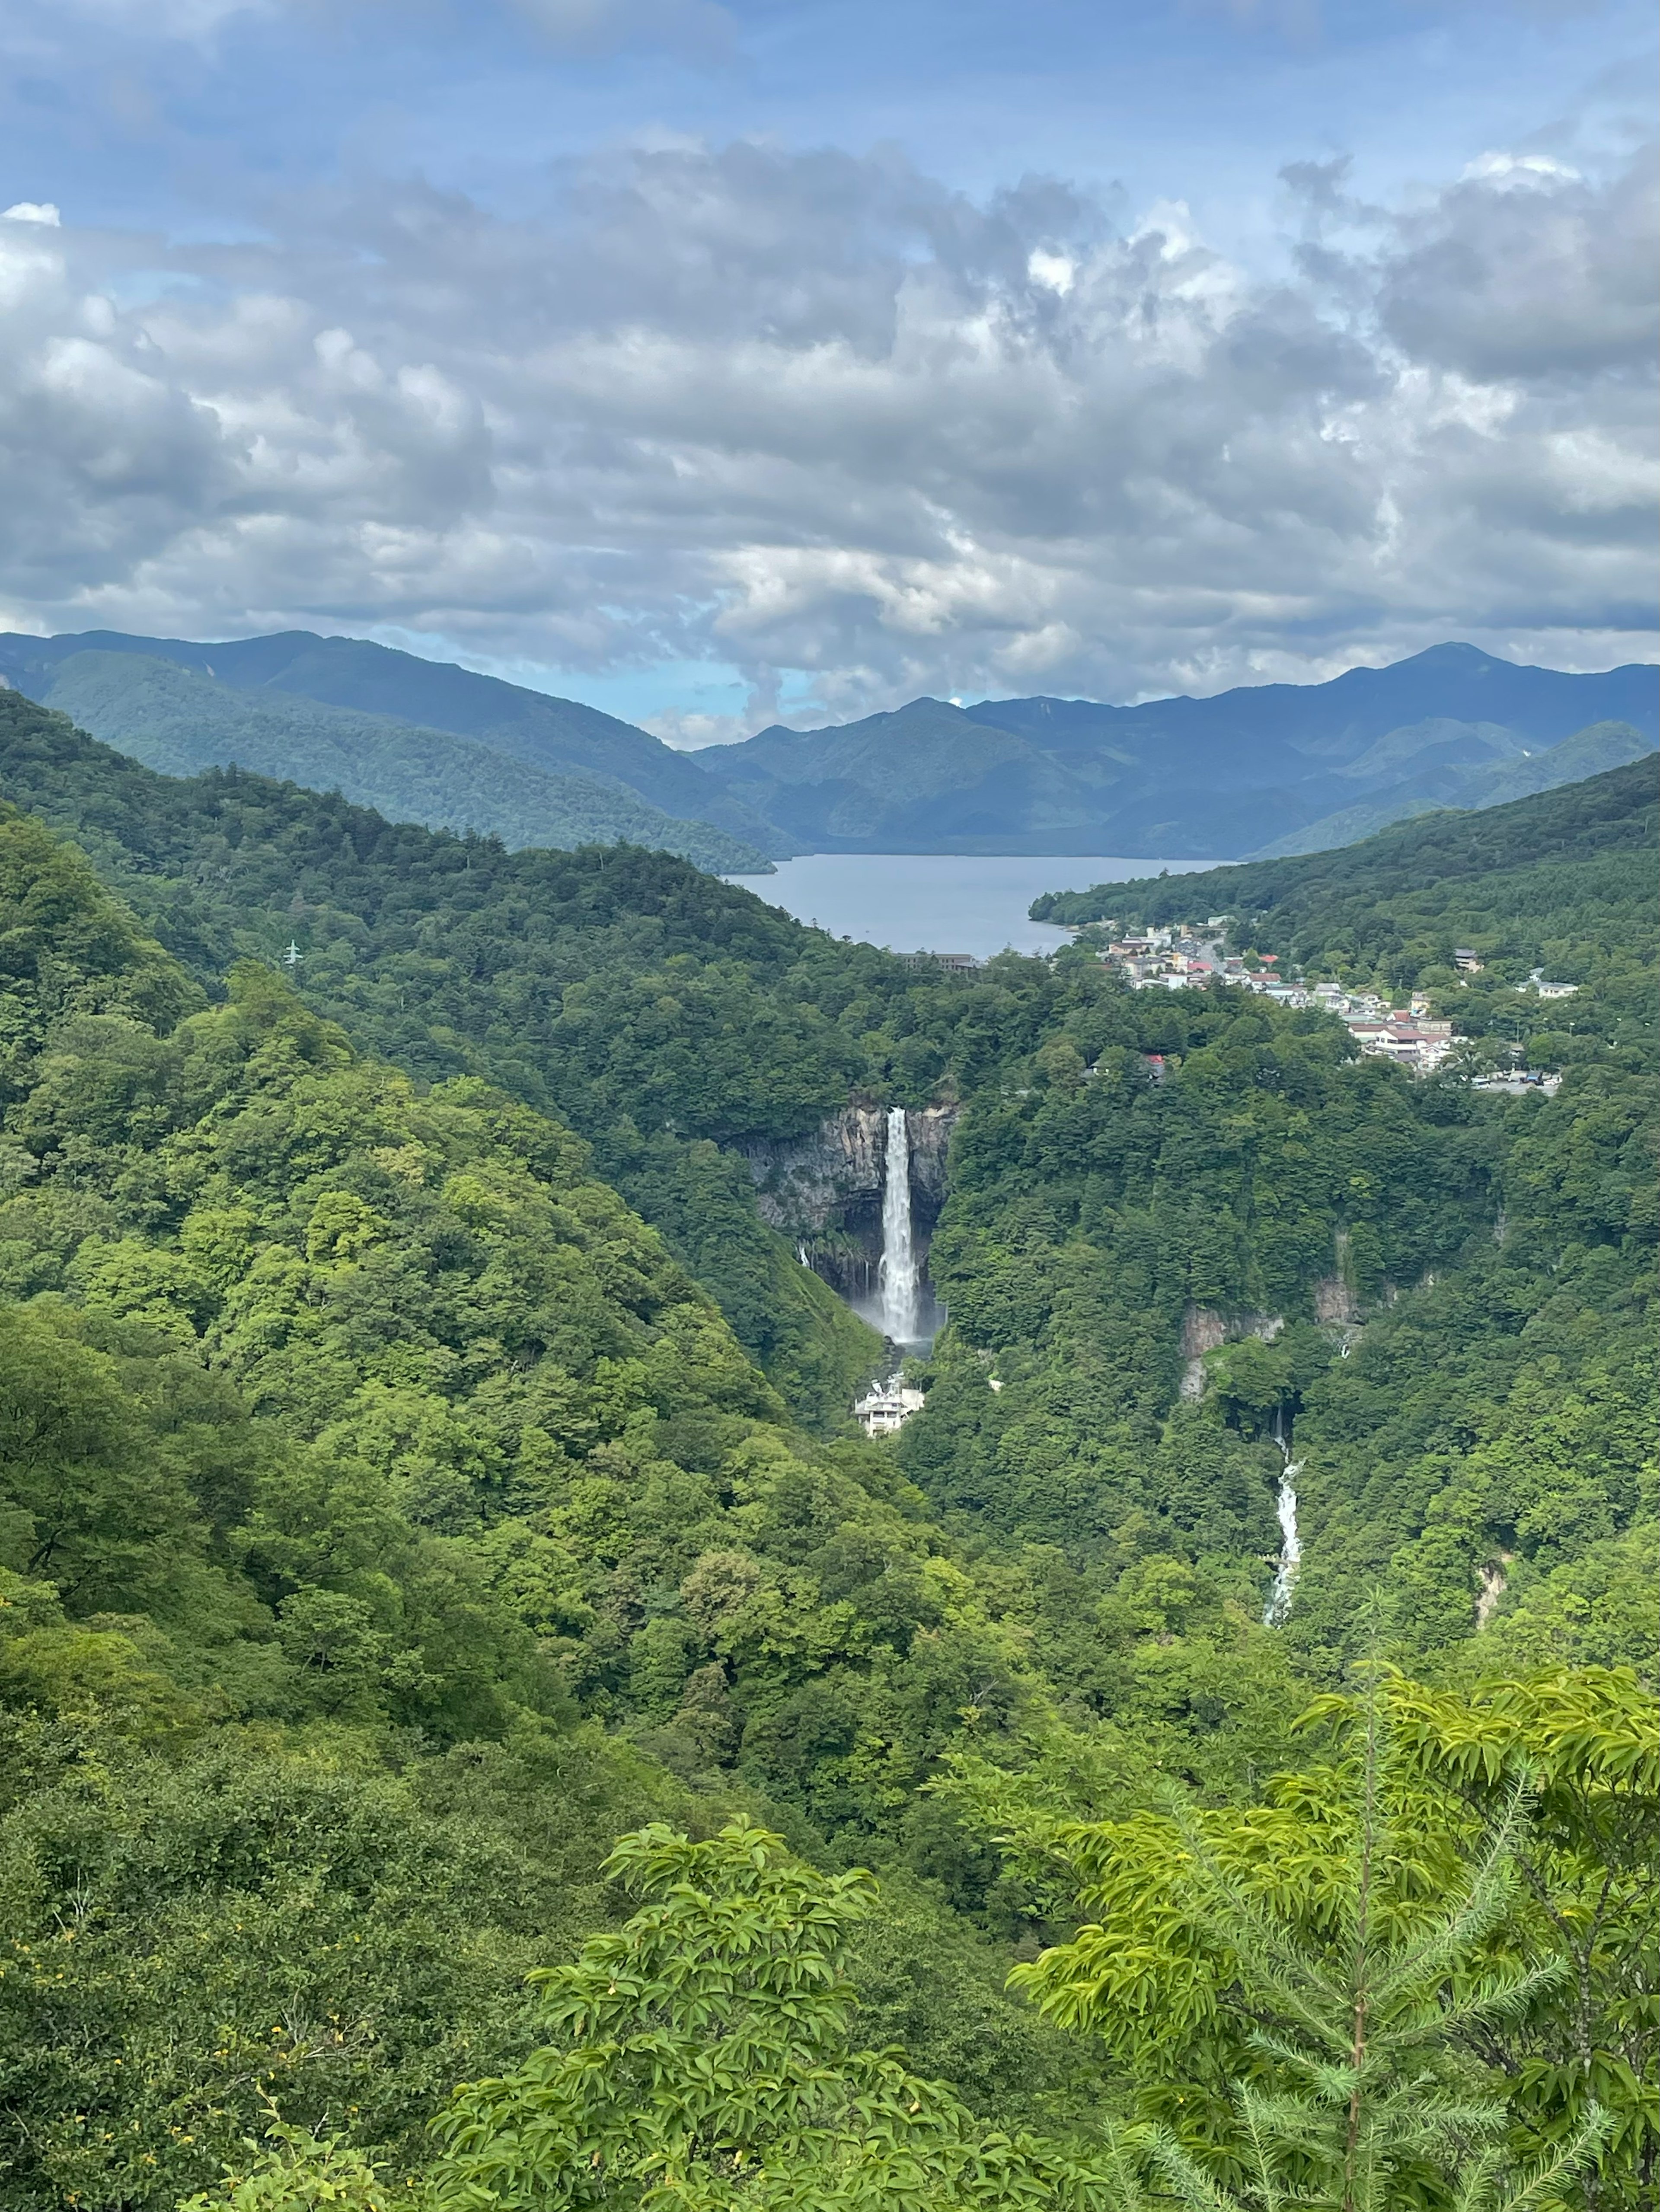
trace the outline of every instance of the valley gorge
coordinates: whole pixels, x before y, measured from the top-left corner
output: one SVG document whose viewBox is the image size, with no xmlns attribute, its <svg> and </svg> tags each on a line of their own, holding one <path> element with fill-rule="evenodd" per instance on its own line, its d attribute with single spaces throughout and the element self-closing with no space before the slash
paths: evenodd
<svg viewBox="0 0 1660 2212">
<path fill-rule="evenodd" d="M 1189 1926 L 1205 1900 L 1180 1872 L 1195 1823 L 1314 1974 L 1349 1970 L 1305 1911 L 1310 1869 L 1345 1913 L 1368 1711 L 1383 1717 L 1391 1802 L 1411 1808 L 1376 1861 L 1421 1916 L 1474 1878 L 1488 1820 L 1521 1820 L 1538 1881 L 1502 1899 L 1502 1954 L 1568 1960 L 1575 2005 L 1517 2003 L 1499 2067 L 1431 2051 L 1514 2159 L 1535 2163 L 1584 2127 L 1583 2027 L 1622 2129 L 1595 2212 L 1644 2202 L 1647 1882 L 1652 1808 L 1651 1355 L 1653 796 L 1640 769 L 1362 853 L 1272 864 L 1302 897 L 1298 962 L 1365 958 L 1450 1005 L 1471 1068 L 1533 1054 L 1563 1081 L 1515 1095 L 1363 1057 L 1336 1019 L 1230 988 L 1134 991 L 1080 945 L 949 976 L 804 927 L 674 858 L 621 847 L 513 854 L 240 772 L 164 778 L 0 690 L 0 1870 L 12 1869 L 0 2211 L 246 2212 L 246 2205 L 626 2204 L 649 2184 L 639 2144 L 696 2141 L 692 2197 L 795 2202 L 1122 2212 L 1154 2122 L 1200 2157 L 1241 2150 L 1232 2083 L 1262 2059 Z M 806 2050 L 806 2147 L 769 2135 L 749 2178 L 753 2082 L 724 2076 L 730 2020 L 781 2078 Z M 1518 1778 L 1560 1775 L 1550 1820 L 1595 1800 L 1594 1835 L 1514 1811 Z M 1535 968 L 1573 981 L 1574 1037 L 1528 987 Z M 1480 976 L 1438 980 L 1440 933 L 1481 949 Z M 1560 1932 L 1600 1914 L 1585 1979 Z M 824 2096 L 857 2123 L 825 2141 Z M 1121 896 L 1179 901 L 1174 878 Z"/>
</svg>

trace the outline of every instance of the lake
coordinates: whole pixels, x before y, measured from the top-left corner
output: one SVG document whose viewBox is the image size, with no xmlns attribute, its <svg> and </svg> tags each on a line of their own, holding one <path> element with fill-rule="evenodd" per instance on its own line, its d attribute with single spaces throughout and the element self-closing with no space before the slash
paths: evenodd
<svg viewBox="0 0 1660 2212">
<path fill-rule="evenodd" d="M 818 854 L 779 862 L 775 876 L 729 878 L 805 922 L 898 951 L 959 952 L 984 958 L 1008 947 L 1025 952 L 1049 951 L 1068 941 L 1068 932 L 1027 919 L 1027 908 L 1039 893 L 1138 878 L 1198 872 L 1219 864 L 1211 861 L 1064 856 Z"/>
</svg>

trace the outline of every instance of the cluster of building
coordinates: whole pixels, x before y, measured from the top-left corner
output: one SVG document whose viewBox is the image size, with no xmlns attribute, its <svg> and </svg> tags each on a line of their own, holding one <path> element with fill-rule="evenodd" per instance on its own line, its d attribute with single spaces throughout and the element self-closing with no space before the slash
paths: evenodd
<svg viewBox="0 0 1660 2212">
<path fill-rule="evenodd" d="M 1280 975 L 1277 955 L 1253 956 L 1252 963 L 1221 951 L 1219 939 L 1210 933 L 1225 927 L 1226 917 L 1213 917 L 1204 927 L 1174 927 L 1113 938 L 1101 957 L 1135 989 L 1201 988 L 1214 981 L 1256 992 L 1289 1007 L 1316 1007 L 1341 1018 L 1363 1053 L 1386 1057 L 1423 1074 L 1432 1072 L 1444 1060 L 1453 1045 L 1452 1023 L 1431 1017 L 1428 1000 L 1415 994 L 1406 1007 L 1393 1006 L 1376 994 L 1351 994 L 1335 982 L 1308 983 Z M 1554 996 L 1572 987 L 1541 986 Z M 1471 952 L 1461 956 L 1461 964 L 1476 958 Z"/>
<path fill-rule="evenodd" d="M 1453 1024 L 1450 1020 L 1432 1018 L 1428 999 L 1419 994 L 1413 994 L 1405 1008 L 1392 1006 L 1377 994 L 1351 994 L 1333 981 L 1310 985 L 1302 994 L 1304 1002 L 1337 1015 L 1365 1054 L 1389 1058 L 1420 1074 L 1433 1072 L 1453 1048 Z"/>
<path fill-rule="evenodd" d="M 1260 992 L 1294 1005 L 1307 1002 L 1296 988 L 1283 981 L 1277 974 L 1277 955 L 1252 956 L 1256 964 L 1250 967 L 1243 957 L 1224 953 L 1216 939 L 1197 930 L 1158 929 L 1141 934 L 1131 934 L 1112 940 L 1100 957 L 1136 989 L 1201 988 L 1214 980 Z M 1227 917 L 1216 917 L 1205 926 L 1207 932 L 1223 927 Z"/>
</svg>

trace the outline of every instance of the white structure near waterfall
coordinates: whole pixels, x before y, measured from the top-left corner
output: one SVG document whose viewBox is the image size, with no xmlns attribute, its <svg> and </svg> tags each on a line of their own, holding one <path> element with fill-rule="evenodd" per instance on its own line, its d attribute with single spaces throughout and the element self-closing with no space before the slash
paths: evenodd
<svg viewBox="0 0 1660 2212">
<path fill-rule="evenodd" d="M 894 1432 L 925 1403 L 925 1394 L 895 1379 L 875 1386 L 854 1405 L 854 1415 L 868 1436 L 876 1437 Z"/>
<path fill-rule="evenodd" d="M 909 1170 L 909 1140 L 905 1109 L 896 1106 L 888 1112 L 884 1170 L 881 1257 L 879 1273 L 879 1294 L 883 1332 L 896 1345 L 921 1341 L 920 1274 L 915 1250 Z"/>
</svg>

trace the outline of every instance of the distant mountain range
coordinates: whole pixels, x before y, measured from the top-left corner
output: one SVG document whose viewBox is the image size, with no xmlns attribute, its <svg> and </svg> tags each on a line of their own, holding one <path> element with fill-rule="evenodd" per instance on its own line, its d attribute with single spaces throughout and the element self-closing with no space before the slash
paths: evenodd
<svg viewBox="0 0 1660 2212">
<path fill-rule="evenodd" d="M 46 639 L 0 634 L 0 676 L 29 696 L 67 713 L 81 727 L 163 773 L 188 774 L 230 763 L 373 805 L 392 819 L 497 833 L 510 848 L 624 840 L 672 852 L 718 873 L 764 872 L 787 846 L 681 755 L 642 730 L 595 709 L 362 641 L 294 632 L 216 645 L 95 632 Z"/>
<path fill-rule="evenodd" d="M 292 632 L 216 645 L 95 632 L 48 639 L 0 635 L 0 677 L 151 767 L 178 774 L 227 763 L 344 793 L 398 819 L 496 832 L 511 847 L 626 840 L 665 848 L 721 873 L 763 872 L 773 859 L 806 852 L 1041 854 L 1225 860 L 1303 853 L 1353 842 L 1389 823 L 1438 807 L 1484 807 L 1578 780 L 1641 757 L 1660 743 L 1660 671 L 1643 664 L 1587 676 L 1515 665 L 1462 643 L 1439 646 L 1385 669 L 1357 669 L 1323 684 L 1242 687 L 1208 699 L 1173 697 L 1129 708 L 1038 696 L 959 707 L 929 698 L 852 723 L 800 733 L 776 726 L 742 743 L 686 754 L 599 710 L 364 641 Z"/>
<path fill-rule="evenodd" d="M 964 709 L 929 698 L 849 725 L 799 733 L 775 726 L 745 742 L 698 754 L 699 766 L 802 848 L 821 851 L 938 851 L 1231 859 L 1351 842 L 1390 821 L 1434 806 L 1487 805 L 1576 779 L 1640 756 L 1660 743 L 1660 671 L 1643 664 L 1588 676 L 1514 665 L 1463 644 L 1446 644 L 1382 670 L 1357 669 L 1323 684 L 1243 687 L 1207 699 L 1176 697 L 1128 708 L 1043 697 L 984 702 Z"/>
</svg>

